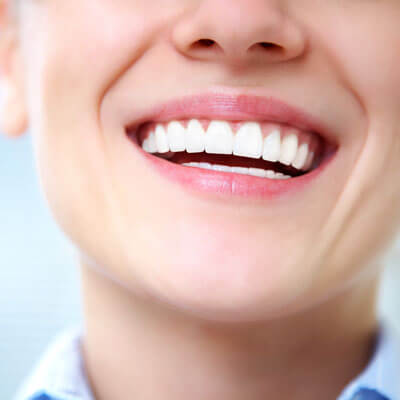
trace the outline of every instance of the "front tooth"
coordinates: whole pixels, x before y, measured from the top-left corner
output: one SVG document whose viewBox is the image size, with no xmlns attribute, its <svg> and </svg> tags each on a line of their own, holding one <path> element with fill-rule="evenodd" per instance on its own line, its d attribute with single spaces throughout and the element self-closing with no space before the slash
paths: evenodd
<svg viewBox="0 0 400 400">
<path fill-rule="evenodd" d="M 159 124 L 157 124 L 155 131 L 155 136 L 157 148 L 157 152 L 162 153 L 168 152 L 169 151 L 169 147 L 167 135 L 163 125 Z"/>
<path fill-rule="evenodd" d="M 308 156 L 308 145 L 307 143 L 303 143 L 299 148 L 297 152 L 297 154 L 292 164 L 295 168 L 300 169 L 304 166 Z"/>
<path fill-rule="evenodd" d="M 232 154 L 233 148 L 233 135 L 232 130 L 230 126 L 227 122 L 221 121 L 212 121 L 209 125 L 208 129 L 205 136 L 205 149 L 206 153 L 219 154 Z"/>
<path fill-rule="evenodd" d="M 181 123 L 177 121 L 172 121 L 168 124 L 167 129 L 167 135 L 170 149 L 174 152 L 180 151 L 184 151 L 185 149 L 185 129 Z"/>
<path fill-rule="evenodd" d="M 296 156 L 298 144 L 298 138 L 296 134 L 289 134 L 283 139 L 281 147 L 281 152 L 280 156 L 279 161 L 280 162 L 286 165 L 290 165 Z"/>
<path fill-rule="evenodd" d="M 280 133 L 279 129 L 276 129 L 265 138 L 264 142 L 263 159 L 268 161 L 272 161 L 274 162 L 279 160 L 281 147 Z"/>
<path fill-rule="evenodd" d="M 185 143 L 187 152 L 190 153 L 204 152 L 205 148 L 205 132 L 200 122 L 195 119 L 189 121 L 186 131 Z"/>
<path fill-rule="evenodd" d="M 254 122 L 248 122 L 243 124 L 240 128 L 237 133 L 234 141 L 233 154 L 240 156 L 255 158 L 260 158 L 262 154 L 262 149 L 263 145 L 262 140 L 262 134 L 261 129 L 259 124 Z"/>
</svg>

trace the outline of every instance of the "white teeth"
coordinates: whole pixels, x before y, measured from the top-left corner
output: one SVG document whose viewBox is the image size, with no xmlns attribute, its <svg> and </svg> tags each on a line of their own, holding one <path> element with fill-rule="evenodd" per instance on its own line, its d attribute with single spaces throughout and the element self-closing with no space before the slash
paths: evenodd
<svg viewBox="0 0 400 400">
<path fill-rule="evenodd" d="M 145 151 L 150 153 L 149 141 L 149 137 L 145 139 L 144 140 L 142 144 L 143 151 L 144 149 Z"/>
<path fill-rule="evenodd" d="M 242 174 L 255 176 L 264 178 L 275 179 L 288 179 L 292 177 L 279 172 L 275 172 L 271 170 L 265 170 L 257 168 L 233 167 L 228 166 L 224 165 L 212 164 L 200 162 L 189 162 L 180 164 L 184 166 L 195 167 L 217 171 Z"/>
<path fill-rule="evenodd" d="M 288 176 L 282 173 L 278 172 L 279 173 L 275 173 L 275 177 L 283 179 L 287 179 L 288 177 Z"/>
<path fill-rule="evenodd" d="M 266 173 L 266 177 L 272 179 L 274 179 L 275 175 L 275 172 L 272 170 L 267 170 Z"/>
<path fill-rule="evenodd" d="M 240 156 L 255 158 L 260 158 L 262 154 L 263 145 L 262 134 L 260 126 L 258 123 L 251 122 L 247 122 L 242 125 L 236 134 L 234 141 L 233 154 Z"/>
<path fill-rule="evenodd" d="M 155 131 L 155 136 L 157 148 L 158 153 L 164 153 L 169 151 L 169 147 L 167 135 L 163 125 L 159 124 L 157 124 Z"/>
<path fill-rule="evenodd" d="M 307 159 L 304 166 L 303 167 L 304 170 L 306 170 L 310 168 L 312 164 L 314 157 L 314 152 L 310 151 L 312 152 L 309 152 Z"/>
<path fill-rule="evenodd" d="M 206 153 L 217 154 L 232 154 L 233 148 L 233 133 L 231 127 L 228 122 L 222 121 L 212 121 L 209 125 L 208 129 L 205 136 L 205 149 Z"/>
<path fill-rule="evenodd" d="M 212 165 L 209 163 L 203 162 L 199 162 L 201 163 L 192 163 L 194 164 L 198 164 L 195 166 L 198 166 L 202 168 L 208 169 L 212 169 Z"/>
<path fill-rule="evenodd" d="M 249 168 L 249 174 L 255 176 L 261 177 L 265 177 L 265 173 L 266 171 L 262 169 L 258 168 Z"/>
<path fill-rule="evenodd" d="M 151 132 L 145 141 L 147 141 L 147 148 L 149 153 L 153 153 L 157 152 L 157 146 L 156 139 L 154 133 L 155 132 Z"/>
<path fill-rule="evenodd" d="M 216 171 L 231 172 L 231 167 L 224 165 L 214 165 L 213 164 L 212 169 Z"/>
<path fill-rule="evenodd" d="M 293 161 L 296 156 L 298 144 L 298 139 L 297 135 L 293 134 L 288 134 L 282 141 L 281 148 L 281 152 L 280 156 L 279 161 L 280 162 L 286 165 L 290 165 Z"/>
<path fill-rule="evenodd" d="M 177 121 L 172 121 L 168 124 L 167 129 L 167 134 L 170 150 L 174 152 L 180 151 L 184 151 L 185 149 L 185 129 L 181 123 Z"/>
<path fill-rule="evenodd" d="M 283 138 L 279 126 L 274 126 L 268 136 L 263 139 L 260 122 L 243 122 L 235 135 L 230 123 L 226 121 L 215 120 L 210 122 L 206 132 L 200 120 L 194 119 L 187 122 L 187 128 L 180 121 L 174 120 L 165 125 L 160 123 L 156 124 L 155 129 L 150 131 L 148 137 L 143 140 L 142 147 L 146 152 L 165 154 L 163 153 L 186 151 L 190 153 L 230 154 L 257 159 L 261 158 L 267 161 L 280 162 L 286 165 L 291 165 L 299 170 L 309 170 L 313 162 L 314 153 L 310 151 L 308 142 L 300 145 L 298 134 L 294 129 Z M 251 171 L 255 176 L 258 171 Z"/>
<path fill-rule="evenodd" d="M 277 129 L 270 133 L 264 140 L 264 149 L 262 158 L 265 160 L 275 162 L 279 160 L 281 149 L 280 131 Z"/>
<path fill-rule="evenodd" d="M 186 152 L 191 153 L 204 152 L 205 148 L 205 132 L 201 124 L 198 120 L 194 119 L 189 121 L 186 131 Z"/>
<path fill-rule="evenodd" d="M 295 168 L 300 169 L 304 166 L 308 156 L 308 145 L 307 143 L 303 143 L 298 149 L 297 154 L 292 164 Z"/>
<path fill-rule="evenodd" d="M 231 167 L 232 172 L 241 174 L 245 174 L 249 175 L 249 168 L 241 167 Z"/>
</svg>

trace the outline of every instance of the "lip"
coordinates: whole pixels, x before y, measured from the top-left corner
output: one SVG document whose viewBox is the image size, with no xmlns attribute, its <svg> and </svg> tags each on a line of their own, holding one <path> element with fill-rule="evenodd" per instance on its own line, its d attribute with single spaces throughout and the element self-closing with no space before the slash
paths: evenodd
<svg viewBox="0 0 400 400">
<path fill-rule="evenodd" d="M 126 130 L 128 138 L 136 147 L 146 163 L 162 176 L 168 180 L 179 184 L 185 188 L 198 193 L 228 197 L 258 198 L 262 199 L 271 198 L 298 191 L 304 188 L 320 176 L 337 153 L 336 136 L 322 122 L 308 113 L 273 97 L 264 97 L 241 94 L 235 95 L 217 92 L 179 98 L 152 108 L 127 125 Z M 323 138 L 324 144 L 324 154 L 318 167 L 303 175 L 287 179 L 278 180 L 240 174 L 216 171 L 179 165 L 145 152 L 139 144 L 138 133 L 142 124 L 149 122 L 167 122 L 171 120 L 181 120 L 190 118 L 205 119 L 220 119 L 230 121 L 260 121 L 284 124 L 313 133 Z"/>
<path fill-rule="evenodd" d="M 134 131 L 141 125 L 146 122 L 167 122 L 171 120 L 180 120 L 192 118 L 214 120 L 218 119 L 230 121 L 250 121 L 269 122 L 289 125 L 293 127 L 313 133 L 321 137 L 332 146 L 337 146 L 337 135 L 327 126 L 316 117 L 298 107 L 289 104 L 272 96 L 267 97 L 244 94 L 235 94 L 211 91 L 202 94 L 175 99 L 156 106 L 144 112 L 126 125 L 126 130 L 130 132 Z"/>
</svg>

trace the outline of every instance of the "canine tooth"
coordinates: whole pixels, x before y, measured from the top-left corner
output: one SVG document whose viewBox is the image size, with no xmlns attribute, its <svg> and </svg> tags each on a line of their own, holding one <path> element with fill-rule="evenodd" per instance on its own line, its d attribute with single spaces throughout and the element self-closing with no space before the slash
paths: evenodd
<svg viewBox="0 0 400 400">
<path fill-rule="evenodd" d="M 212 121 L 209 126 L 205 136 L 205 149 L 206 153 L 219 154 L 232 154 L 233 148 L 233 134 L 230 126 L 228 122 L 222 121 Z"/>
<path fill-rule="evenodd" d="M 159 124 L 157 124 L 155 131 L 155 136 L 157 148 L 157 152 L 162 153 L 168 152 L 170 150 L 169 147 L 167 135 L 163 125 Z"/>
<path fill-rule="evenodd" d="M 151 132 L 148 137 L 147 139 L 148 141 L 148 145 L 149 151 L 150 153 L 154 153 L 157 152 L 157 145 L 155 136 L 154 132 Z"/>
<path fill-rule="evenodd" d="M 212 168 L 213 170 L 218 171 L 227 172 L 231 172 L 231 167 L 225 165 L 221 165 L 215 164 L 217 165 L 213 165 Z"/>
<path fill-rule="evenodd" d="M 255 122 L 245 122 L 240 128 L 236 134 L 234 141 L 233 154 L 252 158 L 260 158 L 262 154 L 263 144 L 262 134 L 261 129 L 259 124 Z"/>
<path fill-rule="evenodd" d="M 265 172 L 267 172 L 263 169 L 257 168 L 249 168 L 249 174 L 255 176 L 261 177 L 265 177 L 266 176 Z"/>
<path fill-rule="evenodd" d="M 144 140 L 142 144 L 142 149 L 149 153 L 150 152 L 149 141 L 149 137 L 145 139 Z"/>
<path fill-rule="evenodd" d="M 205 132 L 200 122 L 195 119 L 189 121 L 186 131 L 185 143 L 187 152 L 190 153 L 204 152 L 205 148 Z"/>
<path fill-rule="evenodd" d="M 311 167 L 314 157 L 314 152 L 310 151 L 312 152 L 309 152 L 307 159 L 305 163 L 305 164 L 302 169 L 307 170 Z"/>
<path fill-rule="evenodd" d="M 300 169 L 304 166 L 308 156 L 308 145 L 307 143 L 303 143 L 299 148 L 297 152 L 297 154 L 292 164 L 295 168 Z"/>
<path fill-rule="evenodd" d="M 263 159 L 268 161 L 272 161 L 274 162 L 279 160 L 281 147 L 280 132 L 277 128 L 264 139 Z"/>
<path fill-rule="evenodd" d="M 280 162 L 286 165 L 290 165 L 296 156 L 298 144 L 298 138 L 296 134 L 288 134 L 282 141 L 281 148 L 281 152 L 280 156 L 279 161 Z"/>
<path fill-rule="evenodd" d="M 167 135 L 170 149 L 175 152 L 180 151 L 184 151 L 185 149 L 185 129 L 181 123 L 177 121 L 172 121 L 168 124 L 167 129 Z"/>
</svg>

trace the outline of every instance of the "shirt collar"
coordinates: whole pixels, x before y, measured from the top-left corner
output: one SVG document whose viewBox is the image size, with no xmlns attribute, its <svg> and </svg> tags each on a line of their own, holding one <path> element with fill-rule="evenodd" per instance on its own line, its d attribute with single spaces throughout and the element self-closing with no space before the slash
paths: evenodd
<svg viewBox="0 0 400 400">
<path fill-rule="evenodd" d="M 47 395 L 52 400 L 94 400 L 93 394 L 89 386 L 86 372 L 83 364 L 81 343 L 82 333 L 81 327 L 74 327 L 65 332 L 53 341 L 30 377 L 20 391 L 15 400 L 39 400 L 42 395 Z M 377 339 L 373 354 L 366 368 L 344 388 L 337 400 L 351 400 L 359 388 L 375 389 L 380 394 L 392 400 L 400 400 L 400 381 L 397 376 L 400 369 L 400 337 L 394 327 L 386 321 L 379 320 L 379 327 Z"/>
<path fill-rule="evenodd" d="M 16 396 L 16 400 L 32 400 L 41 399 L 43 395 L 47 395 L 52 400 L 95 400 L 89 385 L 82 357 L 82 349 L 81 345 L 82 331 L 81 326 L 73 326 L 54 339 L 34 369 L 33 372 Z"/>
<path fill-rule="evenodd" d="M 351 400 L 359 389 L 363 388 L 375 390 L 383 396 L 391 400 L 400 400 L 400 387 L 398 375 L 400 368 L 400 337 L 398 331 L 391 322 L 380 319 L 377 339 L 374 352 L 366 368 L 346 386 L 337 400 Z"/>
</svg>

